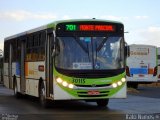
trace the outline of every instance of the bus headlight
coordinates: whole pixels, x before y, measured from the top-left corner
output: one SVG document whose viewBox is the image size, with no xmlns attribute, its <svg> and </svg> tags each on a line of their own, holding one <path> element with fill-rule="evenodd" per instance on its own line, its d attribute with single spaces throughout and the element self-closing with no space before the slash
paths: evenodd
<svg viewBox="0 0 160 120">
<path fill-rule="evenodd" d="M 71 90 L 72 88 L 73 90 L 74 86 L 73 84 L 69 84 L 68 86 Z"/>
<path fill-rule="evenodd" d="M 116 83 L 120 86 L 123 84 L 121 83 L 123 82 L 119 81 Z"/>
<path fill-rule="evenodd" d="M 112 85 L 114 89 L 115 88 L 118 86 L 117 83 L 113 83 Z"/>
<path fill-rule="evenodd" d="M 56 80 L 58 83 L 62 83 L 62 79 L 58 77 Z"/>
<path fill-rule="evenodd" d="M 121 81 L 124 82 L 126 81 L 126 78 L 122 78 Z"/>
<path fill-rule="evenodd" d="M 59 77 L 57 77 L 56 80 L 57 84 L 58 82 L 59 84 L 64 86 L 65 87 L 69 87 L 67 88 L 73 89 L 74 87 L 74 85 L 70 83 L 70 84 L 67 82 L 63 80 Z"/>
<path fill-rule="evenodd" d="M 65 88 L 66 87 L 68 86 L 68 83 L 65 81 L 63 81 L 62 84 Z"/>
<path fill-rule="evenodd" d="M 122 78 L 121 80 L 117 81 L 117 82 L 112 84 L 112 87 L 115 88 L 122 85 L 126 80 L 126 78 Z"/>
</svg>

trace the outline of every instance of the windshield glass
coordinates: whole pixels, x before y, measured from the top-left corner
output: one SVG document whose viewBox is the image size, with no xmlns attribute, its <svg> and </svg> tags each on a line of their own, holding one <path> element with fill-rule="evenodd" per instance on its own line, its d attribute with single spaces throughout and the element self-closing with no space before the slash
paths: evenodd
<svg viewBox="0 0 160 120">
<path fill-rule="evenodd" d="M 123 51 L 124 53 L 123 46 L 123 38 L 121 37 L 57 37 L 56 40 L 56 49 L 55 66 L 58 68 L 69 70 L 84 70 L 82 69 L 88 70 L 92 70 L 92 69 L 96 70 L 100 70 L 117 69 L 124 68 L 124 58 Z"/>
</svg>

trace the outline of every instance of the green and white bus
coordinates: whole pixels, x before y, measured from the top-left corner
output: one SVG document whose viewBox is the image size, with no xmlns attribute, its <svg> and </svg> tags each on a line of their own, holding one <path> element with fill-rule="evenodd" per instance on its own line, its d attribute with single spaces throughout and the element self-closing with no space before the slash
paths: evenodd
<svg viewBox="0 0 160 120">
<path fill-rule="evenodd" d="M 9 88 L 14 90 L 15 96 L 19 97 L 25 94 L 37 97 L 39 97 L 40 101 L 43 106 L 48 106 L 48 100 L 80 100 L 93 101 L 97 102 L 97 106 L 107 106 L 109 98 L 125 98 L 126 96 L 125 62 L 126 58 L 125 54 L 124 27 L 122 23 L 118 22 L 102 20 L 92 19 L 86 20 L 73 20 L 57 21 L 44 26 L 11 36 L 6 38 L 4 42 L 4 84 Z"/>
</svg>

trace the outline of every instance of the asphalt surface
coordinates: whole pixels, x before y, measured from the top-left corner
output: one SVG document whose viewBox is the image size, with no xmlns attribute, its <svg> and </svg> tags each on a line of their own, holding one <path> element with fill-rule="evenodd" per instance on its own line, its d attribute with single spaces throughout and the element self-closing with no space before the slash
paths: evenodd
<svg viewBox="0 0 160 120">
<path fill-rule="evenodd" d="M 52 120 L 85 120 L 83 119 L 90 120 L 130 120 L 143 118 L 144 119 L 148 118 L 146 119 L 155 118 L 152 120 L 160 120 L 160 96 L 158 96 L 160 91 L 160 88 L 152 88 L 140 87 L 137 91 L 139 92 L 129 92 L 127 99 L 110 99 L 110 101 L 108 105 L 108 107 L 102 108 L 97 107 L 96 103 L 80 101 L 59 101 L 52 104 L 51 108 L 46 109 L 41 107 L 37 98 L 27 96 L 21 99 L 16 99 L 13 95 L 13 91 L 6 88 L 1 85 L 0 86 L 0 120 Z"/>
<path fill-rule="evenodd" d="M 133 95 L 146 97 L 151 98 L 155 98 L 160 99 L 160 87 L 154 87 L 150 86 L 150 87 L 145 86 L 141 86 L 137 88 L 137 92 L 138 90 L 137 94 L 131 93 Z"/>
</svg>

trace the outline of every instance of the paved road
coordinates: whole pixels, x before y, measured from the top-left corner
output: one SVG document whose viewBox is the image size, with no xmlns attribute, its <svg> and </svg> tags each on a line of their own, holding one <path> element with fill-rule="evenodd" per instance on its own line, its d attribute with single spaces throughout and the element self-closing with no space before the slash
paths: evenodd
<svg viewBox="0 0 160 120">
<path fill-rule="evenodd" d="M 65 101 L 57 102 L 51 106 L 53 107 L 48 109 L 41 108 L 38 102 L 38 99 L 32 97 L 28 97 L 20 99 L 16 99 L 13 95 L 13 91 L 5 88 L 1 85 L 0 86 L 0 119 L 6 120 L 10 120 L 4 118 L 14 118 L 14 119 L 18 118 L 18 120 L 45 120 L 49 119 L 56 120 L 54 119 L 61 120 L 83 120 L 85 119 L 90 120 L 122 120 L 130 120 L 134 118 L 139 117 L 138 115 L 142 115 L 147 114 L 147 118 L 148 117 L 152 117 L 156 118 L 153 120 L 157 120 L 160 119 L 160 114 L 156 114 L 160 112 L 160 98 L 156 98 L 144 97 L 141 96 L 140 93 L 129 94 L 127 99 L 111 99 L 109 104 L 108 107 L 104 108 L 98 108 L 96 104 L 94 103 L 88 102 L 88 103 L 81 101 Z M 140 116 L 142 117 L 146 117 L 146 116 Z"/>
<path fill-rule="evenodd" d="M 139 88 L 138 86 L 137 92 L 132 93 L 132 95 L 141 96 L 151 98 L 155 98 L 160 99 L 160 87 L 146 86 L 140 86 Z"/>
</svg>

